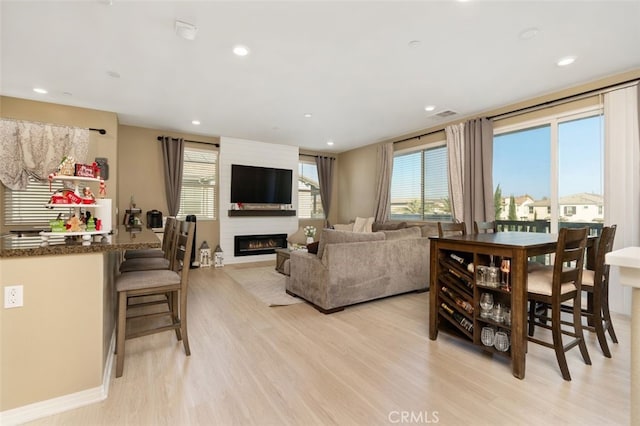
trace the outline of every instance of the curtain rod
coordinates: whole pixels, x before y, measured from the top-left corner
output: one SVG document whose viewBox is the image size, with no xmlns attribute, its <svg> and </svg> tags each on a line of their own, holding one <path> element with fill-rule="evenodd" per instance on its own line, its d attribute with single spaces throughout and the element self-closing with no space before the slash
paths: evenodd
<svg viewBox="0 0 640 426">
<path fill-rule="evenodd" d="M 590 96 L 609 91 L 612 89 L 626 85 L 640 82 L 640 79 L 635 78 L 625 81 L 616 83 L 595 89 L 549 101 L 544 102 L 534 105 L 517 109 L 512 111 L 487 117 L 487 119 L 492 120 L 503 119 L 509 117 L 515 116 L 530 112 L 546 107 L 558 105 Z M 444 131 L 444 128 L 440 128 L 426 133 L 411 137 L 409 137 L 393 142 L 393 144 L 416 139 Z"/>
<path fill-rule="evenodd" d="M 2 120 L 6 120 L 18 122 L 24 122 L 55 126 L 66 127 L 74 127 L 78 128 L 77 126 L 65 125 L 53 123 L 48 123 L 39 121 L 29 120 L 20 119 L 4 117 L 1 117 Z M 86 129 L 90 131 L 95 131 L 104 136 L 107 132 L 105 129 L 91 128 Z"/>
<path fill-rule="evenodd" d="M 418 140 L 422 137 L 428 136 L 436 133 L 443 132 L 444 128 L 435 130 L 419 135 L 402 139 L 397 141 L 394 141 L 393 144 L 394 144 L 415 139 L 419 139 Z"/>
<path fill-rule="evenodd" d="M 199 144 L 212 145 L 216 147 L 220 147 L 218 143 L 207 142 L 199 141 L 184 139 L 185 142 L 194 143 Z M 162 141 L 163 137 L 164 136 L 158 136 L 157 139 L 158 141 Z M 177 139 L 179 138 L 170 137 L 173 139 Z"/>
<path fill-rule="evenodd" d="M 329 158 L 335 160 L 336 158 L 334 157 L 322 155 L 318 155 L 304 154 L 300 154 L 298 155 L 303 156 L 317 158 Z"/>
<path fill-rule="evenodd" d="M 605 93 L 614 89 L 619 88 L 634 83 L 638 83 L 640 79 L 636 78 L 612 84 L 602 87 L 571 95 L 530 106 L 521 108 L 508 112 L 486 117 L 490 120 L 502 119 L 520 115 L 528 112 L 532 112 L 547 107 L 561 105 L 569 102 L 583 99 L 595 95 Z"/>
</svg>

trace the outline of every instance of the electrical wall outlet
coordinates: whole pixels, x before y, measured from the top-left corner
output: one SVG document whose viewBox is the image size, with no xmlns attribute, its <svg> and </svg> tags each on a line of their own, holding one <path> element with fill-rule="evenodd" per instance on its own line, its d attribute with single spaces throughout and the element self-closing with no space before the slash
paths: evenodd
<svg viewBox="0 0 640 426">
<path fill-rule="evenodd" d="M 4 286 L 4 308 L 8 308 L 23 307 L 23 285 L 16 285 L 14 286 Z"/>
</svg>

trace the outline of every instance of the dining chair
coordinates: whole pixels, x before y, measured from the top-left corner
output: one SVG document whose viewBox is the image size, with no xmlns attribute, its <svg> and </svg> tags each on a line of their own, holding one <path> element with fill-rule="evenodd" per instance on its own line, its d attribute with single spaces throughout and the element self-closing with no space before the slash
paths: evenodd
<svg viewBox="0 0 640 426">
<path fill-rule="evenodd" d="M 586 293 L 588 301 L 587 306 L 581 310 L 582 316 L 587 319 L 587 325 L 583 327 L 591 331 L 595 331 L 602 351 L 605 357 L 611 358 L 611 353 L 607 341 L 606 332 L 608 332 L 613 342 L 617 344 L 618 342 L 613 326 L 610 313 L 608 296 L 609 290 L 609 265 L 605 264 L 605 255 L 612 250 L 617 226 L 612 224 L 612 226 L 603 228 L 597 243 L 597 251 L 595 257 L 594 270 L 584 269 L 582 279 L 582 291 Z M 571 312 L 573 308 L 572 306 L 562 305 L 562 312 Z"/>
<path fill-rule="evenodd" d="M 125 260 L 140 258 L 159 258 L 166 257 L 166 251 L 165 247 L 169 241 L 166 237 L 171 233 L 175 226 L 176 218 L 174 217 L 167 217 L 165 221 L 164 231 L 163 232 L 162 247 L 159 249 L 130 249 L 125 251 L 124 256 Z"/>
<path fill-rule="evenodd" d="M 158 257 L 149 255 L 147 256 L 143 255 L 140 257 L 126 258 L 120 265 L 119 270 L 121 273 L 145 270 L 168 269 L 173 269 L 174 252 L 176 247 L 177 231 L 178 221 L 174 218 L 167 218 L 163 239 L 162 250 L 149 249 L 154 252 L 159 251 L 162 253 L 162 257 Z"/>
<path fill-rule="evenodd" d="M 527 297 L 530 305 L 529 312 L 529 341 L 555 350 L 556 356 L 563 378 L 569 382 L 571 378 L 566 359 L 565 352 L 578 345 L 585 364 L 592 365 L 584 338 L 581 317 L 581 301 L 583 268 L 588 228 L 584 228 L 564 228 L 560 229 L 553 268 L 539 269 L 528 274 L 528 286 Z M 572 324 L 574 331 L 562 329 L 561 312 L 561 304 L 572 300 L 573 304 L 572 312 L 573 318 Z M 552 343 L 533 337 L 533 328 L 536 326 L 551 330 L 552 336 Z M 536 308 L 538 304 L 545 304 L 551 312 L 550 318 L 547 314 L 539 315 Z M 564 344 L 562 338 L 563 334 L 574 338 L 570 343 Z"/>
<path fill-rule="evenodd" d="M 497 227 L 496 221 L 474 221 L 474 234 L 478 234 L 482 232 L 484 233 L 488 233 L 493 232 L 493 233 L 498 232 Z"/>
<path fill-rule="evenodd" d="M 466 235 L 466 227 L 465 223 L 461 222 L 438 222 L 438 233 L 439 237 L 454 235 Z"/>
<path fill-rule="evenodd" d="M 118 297 L 118 308 L 116 332 L 116 377 L 121 377 L 124 369 L 125 341 L 129 339 L 165 331 L 174 330 L 178 341 L 182 340 L 186 355 L 190 356 L 190 351 L 187 330 L 187 300 L 190 257 L 194 235 L 195 222 L 188 222 L 178 221 L 176 229 L 178 234 L 172 270 L 160 270 L 138 271 L 120 274 L 116 279 L 115 285 Z M 129 303 L 129 298 L 143 296 L 163 296 L 168 295 L 169 302 L 166 310 L 159 312 L 149 312 L 143 309 L 139 314 L 134 312 L 141 309 L 139 305 Z M 132 320 L 139 320 L 144 318 L 151 320 L 148 327 L 140 330 L 127 330 L 127 323 Z M 156 322 L 158 317 L 169 317 L 170 324 Z"/>
</svg>

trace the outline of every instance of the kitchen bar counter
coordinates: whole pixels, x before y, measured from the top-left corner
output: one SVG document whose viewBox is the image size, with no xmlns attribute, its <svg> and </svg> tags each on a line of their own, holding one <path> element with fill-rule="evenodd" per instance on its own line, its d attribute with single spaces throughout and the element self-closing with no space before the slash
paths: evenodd
<svg viewBox="0 0 640 426">
<path fill-rule="evenodd" d="M 131 232 L 121 225 L 112 234 L 104 236 L 97 235 L 92 237 L 90 245 L 84 245 L 80 238 L 76 241 L 65 241 L 64 235 L 49 237 L 49 241 L 43 241 L 39 235 L 20 236 L 11 234 L 0 237 L 0 258 L 74 254 L 97 253 L 116 250 L 155 248 L 160 248 L 160 241 L 154 232 L 150 229 L 145 228 L 139 229 L 135 232 Z"/>
<path fill-rule="evenodd" d="M 121 225 L 113 235 L 108 235 L 103 243 L 100 236 L 93 236 L 97 241 L 85 246 L 79 241 L 65 242 L 63 237 L 52 237 L 46 246 L 39 235 L 25 236 L 12 235 L 0 238 L 0 286 L 17 286 L 23 291 L 23 305 L 12 309 L 0 309 L 0 322 L 2 329 L 0 336 L 0 424 L 22 424 L 34 419 L 34 413 L 49 414 L 102 400 L 107 396 L 115 339 L 116 298 L 115 281 L 123 251 L 127 249 L 160 247 L 160 240 L 152 230 L 144 228 L 133 234 Z"/>
</svg>

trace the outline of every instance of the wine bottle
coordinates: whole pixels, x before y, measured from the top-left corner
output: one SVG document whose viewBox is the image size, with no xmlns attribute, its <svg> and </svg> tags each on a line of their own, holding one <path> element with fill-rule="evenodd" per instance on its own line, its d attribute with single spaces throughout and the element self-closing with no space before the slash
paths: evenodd
<svg viewBox="0 0 640 426">
<path fill-rule="evenodd" d="M 442 302 L 441 307 L 459 324 L 466 330 L 470 333 L 473 333 L 473 323 L 457 312 L 456 312 L 449 306 L 446 303 Z"/>
<path fill-rule="evenodd" d="M 453 317 L 460 325 L 470 333 L 473 333 L 473 323 L 457 312 L 454 312 Z"/>
<path fill-rule="evenodd" d="M 472 305 L 471 304 L 460 297 L 448 288 L 446 286 L 442 286 L 441 289 L 443 293 L 450 297 L 455 303 L 467 312 L 467 313 L 472 314 L 474 309 Z"/>
<path fill-rule="evenodd" d="M 459 256 L 454 253 L 450 253 L 450 257 L 461 265 L 467 270 L 470 272 L 474 272 L 474 267 L 473 263 L 467 262 L 463 257 Z"/>
<path fill-rule="evenodd" d="M 464 286 L 470 290 L 473 290 L 473 285 L 472 281 L 458 272 L 453 269 L 449 269 L 449 272 L 460 280 Z"/>
</svg>

